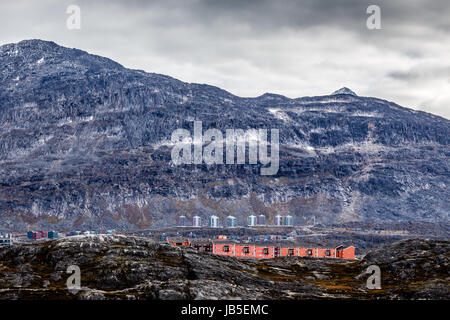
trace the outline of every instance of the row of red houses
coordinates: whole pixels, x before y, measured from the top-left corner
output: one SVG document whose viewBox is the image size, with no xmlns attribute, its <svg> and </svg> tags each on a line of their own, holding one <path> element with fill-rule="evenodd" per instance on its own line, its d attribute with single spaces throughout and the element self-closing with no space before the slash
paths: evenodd
<svg viewBox="0 0 450 320">
<path fill-rule="evenodd" d="M 308 257 L 325 258 L 355 259 L 355 247 L 351 246 L 344 248 L 342 245 L 335 248 L 314 248 L 292 247 L 267 246 L 230 243 L 212 243 L 212 253 L 220 255 L 223 255 L 239 257 L 264 258 L 269 258 L 293 256 Z"/>
<path fill-rule="evenodd" d="M 300 247 L 276 246 L 276 245 L 269 246 L 253 244 L 207 241 L 198 241 L 192 242 L 187 239 L 172 239 L 168 238 L 167 241 L 177 246 L 190 246 L 200 251 L 209 252 L 214 254 L 238 257 L 255 258 L 261 258 L 259 259 L 293 256 L 323 258 L 355 259 L 355 247 L 351 246 L 344 248 L 342 245 L 335 248 L 324 248 L 312 247 L 308 248 Z"/>
</svg>

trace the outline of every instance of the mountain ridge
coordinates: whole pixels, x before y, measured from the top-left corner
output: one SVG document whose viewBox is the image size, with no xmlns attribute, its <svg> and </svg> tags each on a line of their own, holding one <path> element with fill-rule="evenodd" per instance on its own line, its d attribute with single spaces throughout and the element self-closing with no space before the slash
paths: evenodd
<svg viewBox="0 0 450 320">
<path fill-rule="evenodd" d="M 289 100 L 298 100 L 310 98 L 315 98 L 335 95 L 343 93 L 360 97 L 350 89 L 346 87 L 343 87 L 329 94 L 313 96 L 306 96 L 290 98 L 280 94 L 267 92 L 261 95 L 253 97 L 241 97 L 231 92 L 216 86 L 204 83 L 186 82 L 164 74 L 147 71 L 140 69 L 133 69 L 127 68 L 119 63 L 108 58 L 93 54 L 81 49 L 66 47 L 59 45 L 53 41 L 37 39 L 28 39 L 15 43 L 11 43 L 0 45 L 0 52 L 4 46 L 4 48 L 14 48 L 15 51 L 19 45 L 31 46 L 48 47 L 75 51 L 91 57 L 99 58 L 106 61 L 109 61 L 123 69 L 140 73 L 144 73 L 150 75 L 155 75 L 164 77 L 187 84 L 197 86 L 206 86 L 220 90 L 235 97 L 243 99 L 256 99 L 268 96 L 274 96 Z M 434 117 L 438 117 L 449 120 L 442 116 L 434 114 L 421 110 L 416 110 L 401 106 L 391 101 L 371 96 L 365 96 L 365 98 L 377 99 L 385 102 L 392 103 L 399 107 L 430 115 Z"/>
<path fill-rule="evenodd" d="M 277 213 L 293 214 L 297 225 L 309 223 L 313 216 L 323 223 L 375 220 L 404 220 L 448 221 L 449 135 L 449 120 L 420 111 L 412 110 L 382 99 L 345 94 L 294 98 L 269 93 L 253 98 L 242 98 L 217 87 L 180 81 L 169 76 L 128 69 L 112 60 L 38 40 L 29 40 L 0 47 L 0 153 L 0 214 L 4 228 L 48 227 L 61 228 L 131 228 L 174 224 L 179 213 L 198 214 L 205 218 L 210 214 L 217 214 L 222 218 L 229 214 L 236 215 L 242 225 L 248 213 L 266 214 L 270 220 Z M 265 179 L 259 176 L 259 167 L 250 165 L 216 166 L 172 166 L 170 162 L 169 134 L 178 128 L 192 129 L 193 120 L 202 120 L 205 128 L 280 128 L 280 170 L 275 177 Z"/>
</svg>

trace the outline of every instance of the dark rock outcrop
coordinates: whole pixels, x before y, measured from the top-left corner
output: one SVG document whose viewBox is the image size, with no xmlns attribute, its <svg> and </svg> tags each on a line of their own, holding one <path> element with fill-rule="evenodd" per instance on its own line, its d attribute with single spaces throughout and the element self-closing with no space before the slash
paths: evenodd
<svg viewBox="0 0 450 320">
<path fill-rule="evenodd" d="M 7 248 L 0 248 L 0 299 L 306 299 L 336 298 L 343 299 L 450 299 L 450 278 L 448 274 L 450 245 L 448 241 L 413 240 L 401 241 L 369 253 L 360 261 L 329 260 L 291 257 L 265 260 L 239 259 L 198 252 L 190 248 L 180 248 L 164 243 L 158 243 L 144 238 L 100 235 L 96 236 L 82 236 L 27 245 L 19 245 Z M 381 290 L 370 290 L 366 288 L 366 268 L 374 263 L 381 268 Z M 66 281 L 69 276 L 66 272 L 69 265 L 79 265 L 81 273 L 81 290 L 77 292 L 69 291 L 66 286 Z"/>
</svg>

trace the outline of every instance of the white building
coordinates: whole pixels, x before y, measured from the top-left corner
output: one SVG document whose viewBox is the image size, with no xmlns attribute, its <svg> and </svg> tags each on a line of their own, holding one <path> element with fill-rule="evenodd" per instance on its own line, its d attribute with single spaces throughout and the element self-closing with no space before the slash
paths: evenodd
<svg viewBox="0 0 450 320">
<path fill-rule="evenodd" d="M 293 217 L 289 215 L 288 215 L 284 217 L 284 225 L 287 226 L 293 226 Z"/>
<path fill-rule="evenodd" d="M 227 227 L 232 228 L 238 227 L 237 226 L 237 221 L 236 217 L 232 216 L 228 216 L 227 219 Z"/>
<path fill-rule="evenodd" d="M 192 226 L 195 227 L 201 227 L 201 220 L 200 216 L 194 216 L 192 220 Z"/>
<path fill-rule="evenodd" d="M 212 215 L 211 217 L 210 215 L 209 222 L 209 226 L 213 228 L 218 228 L 219 226 L 219 217 L 214 215 Z"/>
<path fill-rule="evenodd" d="M 283 219 L 281 215 L 277 215 L 275 216 L 275 220 L 274 222 L 275 226 L 282 226 L 283 224 Z"/>
<path fill-rule="evenodd" d="M 248 218 L 248 226 L 256 226 L 257 224 L 257 217 L 254 215 L 250 215 Z"/>
<path fill-rule="evenodd" d="M 12 234 L 5 233 L 7 234 L 0 234 L 0 246 L 5 246 L 12 245 L 13 241 L 13 239 Z"/>
<path fill-rule="evenodd" d="M 183 215 L 179 217 L 179 221 L 178 225 L 182 227 L 186 226 L 186 222 L 187 220 L 186 216 Z"/>
<path fill-rule="evenodd" d="M 265 226 L 266 224 L 266 219 L 265 215 L 262 215 L 262 214 L 258 216 L 258 220 L 257 221 L 258 225 Z"/>
</svg>

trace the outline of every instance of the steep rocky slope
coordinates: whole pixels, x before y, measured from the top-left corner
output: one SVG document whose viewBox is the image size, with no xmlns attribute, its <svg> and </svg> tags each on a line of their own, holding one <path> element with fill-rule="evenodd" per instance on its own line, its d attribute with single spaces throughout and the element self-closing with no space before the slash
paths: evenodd
<svg viewBox="0 0 450 320">
<path fill-rule="evenodd" d="M 224 257 L 198 252 L 190 248 L 182 248 L 137 237 L 107 236 L 84 236 L 67 239 L 0 249 L 0 299 L 236 299 L 315 299 L 328 298 L 351 299 L 450 299 L 449 257 L 450 245 L 449 241 L 407 240 L 370 252 L 362 261 L 344 261 L 298 258 L 284 258 L 262 261 Z M 365 269 L 374 263 L 381 268 L 381 290 L 367 290 Z M 69 276 L 66 272 L 69 265 L 79 265 L 81 273 L 81 290 L 74 293 L 67 290 L 66 281 Z"/>
<path fill-rule="evenodd" d="M 346 87 L 328 96 L 291 99 L 270 93 L 254 98 L 240 98 L 216 87 L 200 84 L 184 83 L 168 76 L 127 69 L 113 61 L 78 50 L 61 47 L 52 42 L 31 40 L 0 46 L 0 228 L 8 229 L 41 228 L 101 228 L 133 229 L 174 224 L 179 214 L 207 216 L 215 212 L 222 219 L 229 214 L 235 214 L 242 225 L 247 215 L 265 213 L 269 222 L 277 213 L 293 215 L 296 224 L 308 224 L 314 219 L 323 224 L 357 221 L 448 221 L 450 190 L 449 184 L 450 120 L 402 107 L 384 100 L 358 96 Z M 174 129 L 181 128 L 192 130 L 194 120 L 202 120 L 204 129 L 217 128 L 224 132 L 228 128 L 277 128 L 280 132 L 280 168 L 276 176 L 260 176 L 260 165 L 172 165 L 170 155 L 170 136 Z"/>
</svg>

